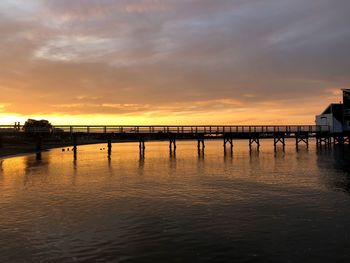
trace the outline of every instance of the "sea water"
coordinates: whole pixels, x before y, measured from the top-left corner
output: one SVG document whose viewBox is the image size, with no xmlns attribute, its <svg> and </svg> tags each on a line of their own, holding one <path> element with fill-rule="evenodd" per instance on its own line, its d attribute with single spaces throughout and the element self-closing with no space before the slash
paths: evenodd
<svg viewBox="0 0 350 263">
<path fill-rule="evenodd" d="M 146 142 L 145 154 L 140 155 L 137 143 L 127 143 L 113 144 L 112 155 L 108 158 L 107 145 L 79 146 L 76 161 L 71 151 L 56 149 L 45 152 L 39 158 L 34 154 L 0 160 L 0 262 L 321 262 L 350 262 L 350 152 L 348 147 L 315 148 L 315 142 L 311 140 L 309 150 L 302 144 L 296 149 L 294 140 L 288 140 L 285 150 L 279 147 L 274 151 L 272 139 L 263 141 L 259 152 L 255 147 L 250 153 L 247 140 L 235 141 L 232 155 L 228 148 L 225 154 L 221 140 L 205 141 L 206 147 L 204 152 L 198 152 L 196 141 L 178 141 L 176 154 L 170 152 L 168 142 Z"/>
</svg>

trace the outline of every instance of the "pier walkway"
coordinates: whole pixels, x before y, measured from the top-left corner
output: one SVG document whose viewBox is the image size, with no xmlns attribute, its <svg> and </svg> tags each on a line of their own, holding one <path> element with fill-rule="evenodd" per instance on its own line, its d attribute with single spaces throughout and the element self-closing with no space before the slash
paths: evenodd
<svg viewBox="0 0 350 263">
<path fill-rule="evenodd" d="M 176 141 L 183 139 L 193 139 L 198 141 L 197 146 L 198 150 L 204 150 L 206 139 L 222 139 L 224 147 L 229 147 L 232 151 L 235 139 L 247 139 L 250 150 L 255 145 L 259 150 L 260 144 L 260 140 L 269 138 L 273 140 L 273 146 L 276 148 L 279 144 L 285 147 L 285 142 L 286 138 L 294 138 L 296 146 L 302 143 L 308 147 L 309 143 L 309 138 L 316 137 L 317 146 L 326 145 L 333 143 L 349 143 L 349 134 L 331 134 L 329 126 L 321 125 L 251 125 L 253 126 L 241 125 L 237 126 L 231 125 L 168 125 L 164 126 L 160 125 L 77 125 L 57 125 L 49 128 L 45 127 L 41 128 L 37 127 L 25 127 L 17 124 L 15 125 L 0 125 L 0 147 L 5 136 L 19 136 L 29 137 L 37 141 L 36 146 L 37 151 L 40 151 L 42 143 L 42 138 L 54 137 L 66 140 L 70 140 L 75 153 L 79 142 L 80 138 L 97 138 L 105 140 L 107 143 L 109 155 L 111 153 L 112 143 L 114 141 L 127 140 L 138 141 L 141 154 L 145 149 L 145 142 L 149 140 L 169 140 L 169 149 L 176 152 Z"/>
</svg>

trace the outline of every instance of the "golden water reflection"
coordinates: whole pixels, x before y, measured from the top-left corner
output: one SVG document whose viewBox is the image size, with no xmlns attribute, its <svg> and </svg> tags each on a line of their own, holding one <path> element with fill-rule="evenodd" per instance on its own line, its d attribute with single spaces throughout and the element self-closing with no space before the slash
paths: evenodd
<svg viewBox="0 0 350 263">
<path fill-rule="evenodd" d="M 147 142 L 145 153 L 140 155 L 138 145 L 134 143 L 115 144 L 110 158 L 104 145 L 79 146 L 76 160 L 71 152 L 56 149 L 43 153 L 39 159 L 35 154 L 7 159 L 0 161 L 0 246 L 2 250 L 0 261 L 45 261 L 70 262 L 73 258 L 91 261 L 121 259 L 120 255 L 131 257 L 148 257 L 151 251 L 157 255 L 156 259 L 163 261 L 170 256 L 172 250 L 166 244 L 176 247 L 177 255 L 171 255 L 179 261 L 192 255 L 187 249 L 192 248 L 214 259 L 218 250 L 225 248 L 225 259 L 232 259 L 234 251 L 240 250 L 240 257 L 250 257 L 252 250 L 266 258 L 272 254 L 278 257 L 284 257 L 277 244 L 290 248 L 295 250 L 295 255 L 306 257 L 304 248 L 314 244 L 313 250 L 320 254 L 330 248 L 340 249 L 347 244 L 348 222 L 350 216 L 348 212 L 350 184 L 349 149 L 345 147 L 326 150 L 313 147 L 295 149 L 294 141 L 288 141 L 285 150 L 279 148 L 274 152 L 273 142 L 268 140 L 263 142 L 259 151 L 249 151 L 247 141 L 236 141 L 232 152 L 224 152 L 221 141 L 208 141 L 204 152 L 197 152 L 196 141 L 178 141 L 176 154 L 169 151 L 168 142 Z M 347 249 L 331 256 L 346 255 Z M 336 237 L 336 247 L 329 237 Z M 265 240 L 272 240 L 270 246 Z M 309 229 L 315 229 L 320 232 L 314 232 Z M 247 251 L 244 244 L 249 244 Z"/>
</svg>

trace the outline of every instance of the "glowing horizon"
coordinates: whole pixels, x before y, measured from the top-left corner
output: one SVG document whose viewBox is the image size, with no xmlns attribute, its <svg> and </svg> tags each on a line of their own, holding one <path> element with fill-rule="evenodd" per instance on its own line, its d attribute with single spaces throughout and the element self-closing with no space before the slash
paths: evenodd
<svg viewBox="0 0 350 263">
<path fill-rule="evenodd" d="M 111 114 L 75 114 L 71 115 L 67 114 L 44 114 L 22 115 L 14 113 L 0 113 L 0 124 L 7 125 L 16 122 L 24 123 L 28 119 L 44 119 L 49 120 L 52 124 L 61 125 L 132 125 L 165 125 L 180 124 L 205 125 L 210 124 L 217 125 L 247 125 L 251 124 L 256 125 L 266 125 L 303 124 L 312 125 L 315 121 L 315 115 L 321 113 L 328 104 L 341 101 L 341 89 L 337 90 L 332 90 L 331 95 L 327 94 L 318 98 L 317 103 L 313 102 L 302 102 L 301 105 L 308 104 L 308 109 L 302 108 L 292 110 L 285 108 L 273 103 L 268 103 L 262 107 L 261 105 L 257 107 L 233 109 L 227 110 L 213 110 L 209 111 L 203 110 L 195 113 L 186 111 L 182 112 L 172 112 L 168 110 L 163 111 L 149 112 L 138 114 L 115 115 Z M 321 105 L 320 100 L 323 102 Z"/>
</svg>

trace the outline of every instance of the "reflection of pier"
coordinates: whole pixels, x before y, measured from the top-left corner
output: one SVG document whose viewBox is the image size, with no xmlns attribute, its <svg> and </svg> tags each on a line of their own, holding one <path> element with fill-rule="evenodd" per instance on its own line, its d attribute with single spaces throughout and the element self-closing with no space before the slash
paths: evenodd
<svg viewBox="0 0 350 263">
<path fill-rule="evenodd" d="M 234 146 L 234 141 L 240 139 L 246 139 L 250 149 L 255 146 L 259 149 L 261 140 L 269 138 L 273 140 L 273 145 L 275 148 L 280 144 L 285 147 L 285 138 L 294 138 L 297 147 L 301 144 L 309 145 L 309 138 L 315 137 L 318 146 L 334 143 L 342 143 L 349 142 L 349 136 L 346 134 L 331 134 L 328 126 L 322 125 L 305 125 L 269 126 L 262 125 L 258 126 L 215 126 L 211 125 L 205 126 L 103 126 L 72 126 L 62 125 L 53 127 L 51 133 L 44 133 L 41 131 L 36 131 L 32 129 L 30 133 L 25 133 L 21 127 L 6 126 L 2 125 L 0 128 L 0 147 L 3 142 L 2 136 L 15 135 L 21 137 L 32 138 L 36 145 L 36 151 L 40 152 L 43 146 L 43 139 L 47 140 L 51 138 L 67 142 L 72 146 L 75 158 L 79 143 L 84 144 L 85 140 L 96 139 L 106 142 L 109 156 L 112 154 L 112 142 L 117 141 L 137 141 L 139 144 L 140 154 L 144 154 L 146 142 L 154 140 L 168 140 L 170 152 L 176 152 L 176 140 L 197 140 L 197 147 L 199 152 L 203 152 L 205 148 L 205 141 L 211 139 L 222 139 L 224 143 L 225 152 L 227 147 L 232 150 Z"/>
</svg>

